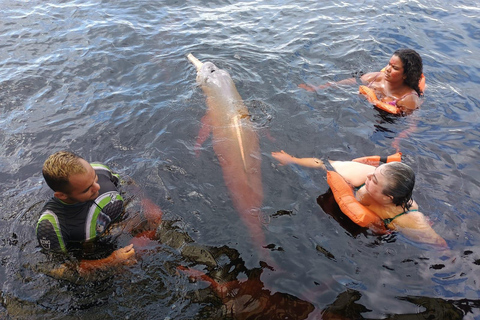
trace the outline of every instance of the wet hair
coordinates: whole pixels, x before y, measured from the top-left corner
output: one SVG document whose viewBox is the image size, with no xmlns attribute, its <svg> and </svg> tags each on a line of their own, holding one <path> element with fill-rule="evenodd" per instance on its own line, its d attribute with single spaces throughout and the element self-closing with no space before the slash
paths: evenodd
<svg viewBox="0 0 480 320">
<path fill-rule="evenodd" d="M 70 193 L 70 188 L 69 177 L 74 174 L 84 173 L 88 172 L 80 161 L 82 158 L 74 153 L 67 151 L 58 151 L 48 157 L 43 166 L 42 173 L 47 184 L 53 191 L 57 192 Z"/>
<path fill-rule="evenodd" d="M 422 59 L 416 51 L 412 49 L 400 49 L 395 51 L 393 55 L 399 57 L 403 65 L 405 78 L 404 83 L 415 90 L 419 96 L 423 94 L 418 85 L 423 71 L 423 64 Z"/>
<path fill-rule="evenodd" d="M 415 174 L 411 168 L 407 165 L 403 163 L 399 162 L 392 162 L 384 166 L 384 170 L 383 174 L 388 177 L 388 181 L 387 185 L 382 192 L 385 195 L 392 197 L 392 201 L 396 206 L 400 206 L 406 211 L 408 211 L 412 204 L 412 194 L 415 182 Z"/>
</svg>

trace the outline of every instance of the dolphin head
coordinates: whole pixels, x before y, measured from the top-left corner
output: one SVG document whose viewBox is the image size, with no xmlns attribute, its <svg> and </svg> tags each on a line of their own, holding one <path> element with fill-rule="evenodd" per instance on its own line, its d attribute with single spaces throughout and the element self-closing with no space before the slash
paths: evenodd
<svg viewBox="0 0 480 320">
<path fill-rule="evenodd" d="M 218 72 L 218 67 L 214 64 L 211 62 L 204 62 L 202 66 L 198 71 L 196 80 L 199 85 L 206 85 L 209 79 L 210 79 L 215 76 L 214 74 L 217 70 Z"/>
<path fill-rule="evenodd" d="M 230 86 L 233 82 L 229 74 L 224 70 L 219 68 L 211 62 L 205 62 L 197 72 L 197 79 L 196 77 L 197 83 L 201 86 L 216 86 L 221 87 L 226 81 Z"/>
</svg>

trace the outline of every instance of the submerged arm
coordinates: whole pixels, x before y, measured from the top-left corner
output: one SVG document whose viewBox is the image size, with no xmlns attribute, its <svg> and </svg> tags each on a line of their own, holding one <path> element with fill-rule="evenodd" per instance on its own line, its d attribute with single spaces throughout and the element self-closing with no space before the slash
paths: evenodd
<svg viewBox="0 0 480 320">
<path fill-rule="evenodd" d="M 87 276 L 97 271 L 103 271 L 113 269 L 125 265 L 131 265 L 136 263 L 135 255 L 135 251 L 132 244 L 127 246 L 116 250 L 106 258 L 97 260 L 82 260 L 77 268 L 78 271 L 81 276 Z"/>
<path fill-rule="evenodd" d="M 429 244 L 441 249 L 447 249 L 448 246 L 445 240 L 439 235 L 436 232 L 432 227 L 430 222 L 426 216 L 422 213 L 418 211 L 413 211 L 403 216 L 402 215 L 403 219 L 398 219 L 398 222 L 393 221 L 395 228 L 408 238 L 416 242 L 421 243 Z"/>
<path fill-rule="evenodd" d="M 56 268 L 47 271 L 46 273 L 54 278 L 63 279 L 70 279 L 75 277 L 75 275 L 88 279 L 93 278 L 100 273 L 100 274 L 106 271 L 111 271 L 124 265 L 131 265 L 136 263 L 135 255 L 135 251 L 132 244 L 130 245 L 116 250 L 106 258 L 95 260 L 82 260 L 78 263 L 65 263 Z"/>
<path fill-rule="evenodd" d="M 357 81 L 356 80 L 355 78 L 348 78 L 343 80 L 335 82 L 329 82 L 317 86 L 303 83 L 298 85 L 298 87 L 308 91 L 313 92 L 321 89 L 325 89 L 332 86 L 337 85 L 337 86 L 342 85 L 355 85 Z"/>
<path fill-rule="evenodd" d="M 354 85 L 357 84 L 357 78 L 351 77 L 353 78 L 349 78 L 338 81 L 333 82 L 329 82 L 317 86 L 303 83 L 298 85 L 298 87 L 311 92 L 316 91 L 321 89 L 325 89 L 332 86 Z M 372 81 L 377 76 L 379 72 L 370 72 L 372 73 L 368 73 L 361 76 L 360 79 L 363 83 L 368 83 Z"/>
</svg>

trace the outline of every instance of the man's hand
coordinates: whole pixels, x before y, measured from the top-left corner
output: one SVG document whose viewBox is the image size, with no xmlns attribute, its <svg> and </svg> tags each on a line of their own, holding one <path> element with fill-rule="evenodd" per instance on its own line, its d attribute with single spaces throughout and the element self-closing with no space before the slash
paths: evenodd
<svg viewBox="0 0 480 320">
<path fill-rule="evenodd" d="M 135 251 L 132 244 L 128 245 L 128 246 L 115 250 L 111 255 L 106 258 L 97 260 L 82 260 L 79 265 L 77 269 L 81 276 L 89 276 L 98 271 L 103 271 L 118 267 L 123 265 L 127 265 L 127 266 L 135 264 L 137 261 L 135 257 Z"/>
<path fill-rule="evenodd" d="M 116 264 L 131 265 L 135 264 L 137 261 L 135 257 L 135 249 L 133 248 L 133 244 L 128 245 L 128 246 L 118 249 L 112 253 L 112 257 L 115 265 Z"/>
</svg>

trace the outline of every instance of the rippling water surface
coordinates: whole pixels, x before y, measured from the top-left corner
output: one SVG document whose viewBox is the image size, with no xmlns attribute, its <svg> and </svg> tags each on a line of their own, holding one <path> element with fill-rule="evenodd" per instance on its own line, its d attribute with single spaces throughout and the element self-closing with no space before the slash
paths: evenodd
<svg viewBox="0 0 480 320">
<path fill-rule="evenodd" d="M 282 309 L 296 319 L 330 317 L 384 319 L 398 316 L 441 319 L 480 319 L 479 275 L 480 117 L 480 10 L 476 1 L 208 1 L 3 1 L 0 11 L 0 102 L 1 254 L 0 277 L 2 302 L 0 318 L 23 319 L 195 319 L 254 318 L 260 310 L 277 310 L 262 318 L 282 319 Z M 94 282 L 75 284 L 50 278 L 37 269 L 47 259 L 38 249 L 33 229 L 43 202 L 52 195 L 41 177 L 41 166 L 50 153 L 63 149 L 73 150 L 90 161 L 100 161 L 139 182 L 147 196 L 163 209 L 165 219 L 175 221 L 178 229 L 217 254 L 218 270 L 188 260 L 175 249 L 161 242 L 143 256 L 140 262 L 114 277 Z M 347 159 L 366 155 L 394 153 L 396 144 L 417 174 L 414 198 L 452 249 L 447 255 L 426 250 L 397 235 L 381 238 L 345 229 L 317 204 L 317 197 L 329 190 L 322 172 L 278 165 L 269 154 L 282 149 L 295 155 Z M 230 72 L 259 129 L 264 195 L 263 218 L 269 253 L 278 269 L 260 268 L 257 245 L 249 240 L 248 232 L 233 207 L 209 139 L 196 158 L 193 146 L 206 108 L 204 96 L 195 83 L 195 70 L 185 57 L 190 51 L 203 61 L 209 60 Z M 382 114 L 357 95 L 357 87 L 334 87 L 311 94 L 296 87 L 301 83 L 320 84 L 383 68 L 396 48 L 411 47 L 422 55 L 428 87 L 422 108 L 409 117 L 396 118 Z M 205 281 L 192 282 L 174 269 L 181 264 L 208 272 L 222 281 L 237 280 L 239 287 L 222 300 Z M 250 299 L 250 308 L 239 309 L 242 299 Z M 416 126 L 404 139 L 401 132 Z M 125 235 L 119 245 L 129 243 Z"/>
</svg>

